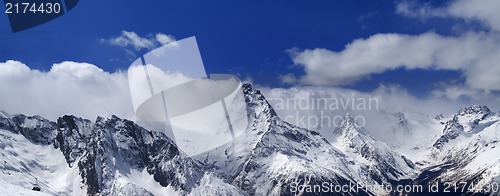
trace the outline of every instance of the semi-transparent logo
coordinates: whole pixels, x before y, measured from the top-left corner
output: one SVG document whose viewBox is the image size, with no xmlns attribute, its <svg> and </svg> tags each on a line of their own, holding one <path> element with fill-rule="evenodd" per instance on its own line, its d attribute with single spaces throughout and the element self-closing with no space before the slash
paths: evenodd
<svg viewBox="0 0 500 196">
<path fill-rule="evenodd" d="M 157 125 L 155 131 L 162 131 L 174 140 L 180 149 L 188 156 L 193 156 L 210 150 L 230 142 L 244 131 L 248 124 L 246 106 L 243 93 L 241 89 L 241 81 L 235 76 L 227 74 L 213 74 L 207 75 L 200 54 L 195 37 L 190 37 L 158 48 L 144 55 L 132 63 L 128 71 L 129 84 L 134 110 L 139 120 L 148 123 Z"/>
</svg>

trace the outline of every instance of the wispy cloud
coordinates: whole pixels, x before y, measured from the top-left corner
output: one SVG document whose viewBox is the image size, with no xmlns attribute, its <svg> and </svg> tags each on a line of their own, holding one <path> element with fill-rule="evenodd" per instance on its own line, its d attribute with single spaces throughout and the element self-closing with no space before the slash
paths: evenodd
<svg viewBox="0 0 500 196">
<path fill-rule="evenodd" d="M 436 8 L 432 7 L 429 3 L 419 3 L 416 1 L 412 1 L 406 0 L 408 1 L 400 1 L 396 6 L 396 13 L 406 16 L 410 17 L 414 17 L 423 19 L 427 19 L 433 17 L 445 17 L 449 15 L 446 9 L 442 8 Z"/>
<path fill-rule="evenodd" d="M 411 0 L 406 0 L 399 2 L 396 6 L 396 12 L 404 16 L 412 17 L 416 17 L 424 19 L 435 17 L 450 18 L 458 18 L 471 21 L 472 20 L 480 21 L 493 30 L 500 31 L 500 12 L 497 10 L 500 6 L 500 1 L 494 0 L 456 0 L 449 3 L 442 7 L 432 7 L 431 5 Z"/>
<path fill-rule="evenodd" d="M 176 41 L 174 37 L 173 36 L 160 33 L 157 33 L 155 36 L 157 42 L 162 45 L 165 45 Z"/>
<path fill-rule="evenodd" d="M 101 39 L 101 42 L 122 47 L 132 47 L 136 50 L 147 49 L 153 49 L 162 45 L 168 44 L 173 42 L 176 40 L 173 36 L 160 33 L 154 35 L 150 35 L 142 37 L 136 33 L 132 31 L 122 31 L 119 36 L 106 39 Z"/>
<path fill-rule="evenodd" d="M 289 74 L 281 75 L 279 77 L 280 82 L 283 84 L 295 84 L 297 83 L 297 79 L 294 74 L 290 73 Z"/>
</svg>

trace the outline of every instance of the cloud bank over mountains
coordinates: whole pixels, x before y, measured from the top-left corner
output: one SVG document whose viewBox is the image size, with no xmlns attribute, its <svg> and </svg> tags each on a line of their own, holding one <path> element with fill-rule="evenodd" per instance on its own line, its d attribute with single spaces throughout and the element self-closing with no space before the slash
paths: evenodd
<svg viewBox="0 0 500 196">
<path fill-rule="evenodd" d="M 125 118 L 132 118 L 133 112 L 126 74 L 120 71 L 113 73 L 106 72 L 94 65 L 87 63 L 82 63 L 67 61 L 52 65 L 51 69 L 47 72 L 31 69 L 26 65 L 18 61 L 10 61 L 4 62 L 0 62 L 0 109 L 10 113 L 24 113 L 28 115 L 42 115 L 54 120 L 58 117 L 67 114 L 72 114 L 91 119 L 95 119 L 98 115 L 103 116 L 117 115 Z"/>
<path fill-rule="evenodd" d="M 40 115 L 53 120 L 65 114 L 70 114 L 94 120 L 98 116 L 106 116 L 117 115 L 123 118 L 134 119 L 134 114 L 129 91 L 127 73 L 119 70 L 112 73 L 107 72 L 95 65 L 81 62 L 66 61 L 52 65 L 50 70 L 46 71 L 32 69 L 27 65 L 17 60 L 11 60 L 4 62 L 0 62 L 0 109 L 10 113 L 21 113 L 29 115 Z M 103 43 L 121 47 L 129 53 L 134 54 L 133 50 L 152 49 L 175 41 L 174 36 L 158 33 L 140 37 L 137 33 L 130 31 L 123 31 L 117 36 L 99 40 Z"/>
<path fill-rule="evenodd" d="M 12 114 L 21 113 L 28 115 L 40 115 L 53 120 L 65 114 L 77 115 L 89 119 L 94 119 L 98 116 L 108 117 L 112 115 L 135 120 L 128 84 L 127 72 L 117 71 L 112 73 L 106 72 L 93 64 L 67 61 L 53 65 L 49 71 L 43 71 L 31 69 L 20 61 L 0 62 L 0 109 Z M 497 111 L 500 106 L 500 99 L 490 94 L 474 94 L 476 98 L 467 100 L 451 100 L 446 97 L 436 96 L 425 99 L 420 99 L 413 96 L 400 86 L 396 85 L 382 85 L 374 91 L 367 93 L 361 93 L 353 90 L 331 87 L 310 87 L 273 88 L 257 85 L 256 89 L 261 89 L 262 93 L 270 100 L 298 100 L 311 98 L 320 100 L 324 98 L 341 100 L 377 98 L 379 104 L 376 109 L 357 111 L 346 109 L 331 111 L 329 115 L 344 115 L 348 113 L 355 115 L 361 115 L 369 119 L 376 119 L 380 112 L 415 112 L 425 114 L 432 117 L 440 113 L 450 114 L 463 107 L 473 104 L 489 105 L 492 110 Z M 321 110 L 294 110 L 294 108 L 284 108 L 277 112 L 284 117 L 304 113 L 308 115 Z M 377 125 L 379 123 L 367 122 L 367 125 Z"/>
</svg>

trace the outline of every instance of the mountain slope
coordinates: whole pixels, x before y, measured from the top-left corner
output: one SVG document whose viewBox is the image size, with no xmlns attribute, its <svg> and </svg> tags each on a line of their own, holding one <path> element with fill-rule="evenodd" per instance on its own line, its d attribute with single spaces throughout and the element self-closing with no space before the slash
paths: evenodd
<svg viewBox="0 0 500 196">
<path fill-rule="evenodd" d="M 445 122 L 445 127 L 443 131 L 443 135 L 435 142 L 434 148 L 431 153 L 431 157 L 438 160 L 438 164 L 431 166 L 425 170 L 417 180 L 429 184 L 446 182 L 461 188 L 466 187 L 464 192 L 471 191 L 484 192 L 489 189 L 497 190 L 494 194 L 499 195 L 500 175 L 500 149 L 498 143 L 500 140 L 500 114 L 492 112 L 485 106 L 473 105 L 460 110 Z"/>
<path fill-rule="evenodd" d="M 26 187 L 34 183 L 36 177 L 43 192 L 59 195 L 82 194 L 122 195 L 137 194 L 141 195 L 186 194 L 193 192 L 201 192 L 216 195 L 230 192 L 237 195 L 240 191 L 209 171 L 204 165 L 193 159 L 181 157 L 177 146 L 165 134 L 145 130 L 131 121 L 120 119 L 114 115 L 111 119 L 99 118 L 94 122 L 72 116 L 65 116 L 60 118 L 54 123 L 40 117 L 27 117 L 23 115 L 16 115 L 10 118 L 0 118 L 0 127 L 2 127 L 2 156 L 6 162 L 3 168 L 4 174 L 3 179 L 10 179 L 15 176 L 18 181 L 12 182 L 13 185 Z M 210 188 L 215 185 L 220 188 L 214 190 Z"/>
<path fill-rule="evenodd" d="M 341 123 L 339 127 L 334 132 L 333 145 L 352 157 L 356 157 L 359 162 L 363 162 L 367 165 L 371 178 L 375 179 L 379 184 L 396 182 L 400 180 L 414 177 L 418 171 L 415 165 L 409 159 L 393 150 L 393 149 L 386 144 L 377 140 L 371 136 L 364 128 L 357 125 L 353 117 L 348 114 Z"/>
<path fill-rule="evenodd" d="M 361 145 L 353 147 L 353 152 L 346 150 L 352 146 L 350 138 L 333 145 L 321 136 L 318 132 L 300 128 L 281 120 L 271 106 L 260 92 L 249 85 L 244 85 L 243 89 L 245 93 L 251 125 L 248 130 L 238 137 L 234 141 L 202 155 L 197 158 L 214 167 L 221 173 L 226 174 L 233 184 L 241 188 L 247 193 L 259 195 L 285 195 L 297 193 L 292 191 L 297 189 L 290 185 L 319 185 L 323 182 L 328 184 L 339 185 L 352 183 L 381 184 L 399 180 L 415 174 L 415 169 L 411 161 L 398 154 L 385 144 L 365 135 L 358 134 L 362 141 L 356 141 Z M 381 194 L 388 193 L 381 190 L 366 190 L 362 189 L 358 192 L 350 192 L 345 194 Z M 346 123 L 345 130 L 350 130 Z"/>
<path fill-rule="evenodd" d="M 417 144 L 425 139 L 414 138 L 415 142 L 406 146 L 402 145 L 400 149 L 412 146 L 426 146 L 403 155 L 395 148 L 373 137 L 367 129 L 357 126 L 353 118 L 347 115 L 338 128 L 332 131 L 333 137 L 327 140 L 316 131 L 300 128 L 282 120 L 260 92 L 248 84 L 244 84 L 243 89 L 247 106 L 249 124 L 246 130 L 233 141 L 195 157 L 184 157 L 174 142 L 161 132 L 147 130 L 131 121 L 113 116 L 109 118 L 98 118 L 92 121 L 68 115 L 59 118 L 55 123 L 38 116 L 12 115 L 0 111 L 0 158 L 1 164 L 0 185 L 6 190 L 19 189 L 20 193 L 37 186 L 45 193 L 52 195 L 287 195 L 396 195 L 400 193 L 373 187 L 379 185 L 424 185 L 448 182 L 457 183 L 462 181 L 483 188 L 500 182 L 500 165 L 498 141 L 500 141 L 500 115 L 490 111 L 486 106 L 473 106 L 462 109 L 449 118 L 441 117 L 430 125 L 417 125 L 429 121 L 416 118 L 412 114 L 392 113 L 405 136 L 423 137 L 413 132 L 420 128 L 443 127 L 442 134 L 430 137 L 433 141 L 425 141 L 424 145 Z M 425 154 L 432 160 L 415 166 L 412 162 L 416 158 L 407 156 L 418 151 L 418 160 Z M 340 191 L 334 187 L 354 185 L 355 189 Z M 423 133 L 433 133 L 437 130 L 427 130 Z"/>
</svg>

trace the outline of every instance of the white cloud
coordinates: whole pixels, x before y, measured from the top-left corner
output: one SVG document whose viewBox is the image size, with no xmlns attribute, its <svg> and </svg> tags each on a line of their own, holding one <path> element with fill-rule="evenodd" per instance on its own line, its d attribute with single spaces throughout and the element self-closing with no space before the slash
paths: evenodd
<svg viewBox="0 0 500 196">
<path fill-rule="evenodd" d="M 452 100 L 444 96 L 435 96 L 424 99 L 419 99 L 408 93 L 406 89 L 398 85 L 381 85 L 371 92 L 360 92 L 355 90 L 333 87 L 297 86 L 289 88 L 272 88 L 261 86 L 255 87 L 262 92 L 282 117 L 289 115 L 295 115 L 296 110 L 303 110 L 301 115 L 309 115 L 319 111 L 320 107 L 312 108 L 303 102 L 296 102 L 287 99 L 303 100 L 304 99 L 316 99 L 316 102 L 309 101 L 309 104 L 324 105 L 323 98 L 329 99 L 333 98 L 339 101 L 337 109 L 327 108 L 325 112 L 337 115 L 344 115 L 347 113 L 372 116 L 384 112 L 403 112 L 423 114 L 433 117 L 440 113 L 447 115 L 451 114 L 457 111 L 461 108 L 473 104 L 477 100 Z M 372 103 L 371 107 L 365 107 L 360 109 L 357 104 L 360 101 L 370 102 L 373 97 L 378 100 Z M 500 103 L 487 105 L 494 109 L 500 108 Z M 375 122 L 370 127 L 374 129 L 379 125 Z M 282 101 L 276 99 L 285 99 L 282 105 L 275 105 Z M 377 117 L 371 117 L 371 121 Z M 339 102 L 344 100 L 344 103 Z"/>
<path fill-rule="evenodd" d="M 6 63 L 2 63 L 0 67 L 0 77 L 7 78 L 7 77 L 10 78 L 22 77 L 24 75 L 29 74 L 30 70 L 30 68 L 20 62 L 16 61 L 7 61 Z"/>
<path fill-rule="evenodd" d="M 500 31 L 500 12 L 497 10 L 500 6 L 500 1 L 496 0 L 457 0 L 453 1 L 445 6 L 436 8 L 431 6 L 428 4 L 421 4 L 414 1 L 407 1 L 409 0 L 399 2 L 396 7 L 396 12 L 403 15 L 411 17 L 418 17 L 423 19 L 433 17 L 439 17 L 460 18 L 466 20 L 475 20 L 479 21 L 483 23 L 487 26 L 496 31 Z"/>
<path fill-rule="evenodd" d="M 469 105 L 484 105 L 488 106 L 496 112 L 500 107 L 500 92 L 477 90 L 479 89 L 473 89 L 462 85 L 452 84 L 445 84 L 434 90 L 430 93 L 433 99 L 443 99 L 448 100 L 451 102 L 465 102 Z"/>
<path fill-rule="evenodd" d="M 396 12 L 399 14 L 404 15 L 410 17 L 415 17 L 423 19 L 426 19 L 432 17 L 445 17 L 449 14 L 446 12 L 448 11 L 443 8 L 433 8 L 430 4 L 426 3 L 424 4 L 420 4 L 415 1 L 400 1 L 396 6 Z"/>
<path fill-rule="evenodd" d="M 465 80 L 464 88 L 483 91 L 500 90 L 500 65 L 500 31 L 500 13 L 496 8 L 500 7 L 500 1 L 492 0 L 456 0 L 443 7 L 434 8 L 429 4 L 421 4 L 414 1 L 400 1 L 396 6 L 397 13 L 411 17 L 418 17 L 424 19 L 432 17 L 448 17 L 479 21 L 486 25 L 489 30 L 485 31 L 463 30 L 458 36 L 447 36 L 439 35 L 433 32 L 429 32 L 418 35 L 394 34 L 376 34 L 364 39 L 357 39 L 346 45 L 342 51 L 333 51 L 321 48 L 301 50 L 293 49 L 290 54 L 294 63 L 304 68 L 305 74 L 299 80 L 301 84 L 312 85 L 348 85 L 353 84 L 373 74 L 401 68 L 407 69 L 448 70 L 455 70 L 461 72 Z"/>
<path fill-rule="evenodd" d="M 16 113 L 21 113 L 29 115 L 39 115 L 54 120 L 58 117 L 66 114 L 70 114 L 90 119 L 94 119 L 98 116 L 109 116 L 113 114 L 127 118 L 133 118 L 133 109 L 131 101 L 126 73 L 119 72 L 111 73 L 106 72 L 92 64 L 67 61 L 58 64 L 54 64 L 48 72 L 44 72 L 30 69 L 27 65 L 17 61 L 9 61 L 5 62 L 0 62 L 0 110 L 15 114 Z"/>
<path fill-rule="evenodd" d="M 341 85 L 352 84 L 374 73 L 380 73 L 398 68 L 413 69 L 456 70 L 463 72 L 468 86 L 476 89 L 493 90 L 500 90 L 500 67 L 498 63 L 500 59 L 500 34 L 493 32 L 471 32 L 455 37 L 442 36 L 431 32 L 419 35 L 389 34 L 377 34 L 365 39 L 358 39 L 347 45 L 344 50 L 337 52 L 324 49 L 316 49 L 290 52 L 294 63 L 303 67 L 306 73 L 300 80 L 302 84 L 325 85 Z"/>
<path fill-rule="evenodd" d="M 294 74 L 290 73 L 289 74 L 283 75 L 279 75 L 279 79 L 282 84 L 293 84 L 297 83 L 297 79 Z"/>
<path fill-rule="evenodd" d="M 448 86 L 438 89 L 431 91 L 431 95 L 435 97 L 443 97 L 447 98 L 451 100 L 457 100 L 461 98 L 468 98 L 472 97 L 477 99 L 483 96 L 488 96 L 490 95 L 486 92 L 465 87 L 461 86 L 451 85 L 453 86 Z"/>
<path fill-rule="evenodd" d="M 142 37 L 134 32 L 122 31 L 119 36 L 107 39 L 102 39 L 101 42 L 122 47 L 128 47 L 130 46 L 137 50 L 144 49 L 153 49 L 162 45 L 168 44 L 175 41 L 175 39 L 173 36 L 160 33 L 158 33 L 154 36 L 150 36 Z"/>
<path fill-rule="evenodd" d="M 500 1 L 496 0 L 459 0 L 454 3 L 448 7 L 449 12 L 452 16 L 459 17 L 466 19 L 474 19 L 479 20 L 483 22 L 488 26 L 497 31 L 500 31 L 500 13 L 498 8 L 500 8 Z"/>
<path fill-rule="evenodd" d="M 174 37 L 172 36 L 159 33 L 157 33 L 156 36 L 156 41 L 160 43 L 161 45 L 165 45 L 176 41 Z"/>
</svg>

